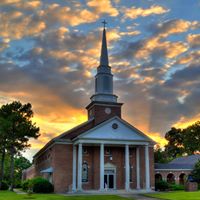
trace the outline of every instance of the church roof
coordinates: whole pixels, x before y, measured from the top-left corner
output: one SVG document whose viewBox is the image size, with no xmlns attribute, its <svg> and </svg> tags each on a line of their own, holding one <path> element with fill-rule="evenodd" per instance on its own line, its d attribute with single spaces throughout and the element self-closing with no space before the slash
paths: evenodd
<svg viewBox="0 0 200 200">
<path fill-rule="evenodd" d="M 177 158 L 168 163 L 165 164 L 161 163 L 156 163 L 155 165 L 155 169 L 159 170 L 159 169 L 165 170 L 172 169 L 170 170 L 176 169 L 174 170 L 181 169 L 186 169 L 190 170 L 194 168 L 194 166 L 198 161 L 199 159 L 200 161 L 200 155 L 191 155 L 189 156 L 185 156 Z"/>
<path fill-rule="evenodd" d="M 114 119 L 118 119 L 119 120 L 127 126 L 133 130 L 139 135 L 143 137 L 148 142 L 149 142 L 154 145 L 155 143 L 154 141 L 145 134 L 130 124 L 126 121 L 116 116 L 114 117 L 109 119 L 101 122 L 101 123 L 95 125 L 94 120 L 94 118 L 92 118 L 85 122 L 65 132 L 49 141 L 47 144 L 34 155 L 34 158 L 41 154 L 43 152 L 51 145 L 56 142 L 63 142 L 65 141 L 72 142 L 73 139 L 77 138 L 88 131 L 89 131 L 100 126 L 103 126 L 110 121 Z"/>
<path fill-rule="evenodd" d="M 78 136 L 84 132 L 94 127 L 95 126 L 94 122 L 94 118 L 92 118 L 87 121 L 73 128 L 68 131 L 64 132 L 64 133 L 57 137 L 57 139 L 69 139 L 71 140 Z"/>
<path fill-rule="evenodd" d="M 192 170 L 194 166 L 193 164 L 189 164 L 185 163 L 181 164 L 165 163 L 155 163 L 155 169 L 158 170 Z"/>
<path fill-rule="evenodd" d="M 41 154 L 43 152 L 51 145 L 57 141 L 61 141 L 63 139 L 68 140 L 70 143 L 71 139 L 72 139 L 85 131 L 89 130 L 90 128 L 94 127 L 94 120 L 93 118 L 67 131 L 56 137 L 52 139 L 41 149 L 34 155 L 34 158 Z"/>
<path fill-rule="evenodd" d="M 175 159 L 170 162 L 172 164 L 188 164 L 189 163 L 194 165 L 197 161 L 198 162 L 199 159 L 200 161 L 200 154 L 196 155 L 193 155 L 180 157 Z"/>
<path fill-rule="evenodd" d="M 83 132 L 82 134 L 77 135 L 77 137 L 76 139 L 80 138 L 81 139 L 99 139 L 112 140 L 116 140 L 125 141 L 123 140 L 130 141 L 137 141 L 149 142 L 149 143 L 154 145 L 155 143 L 154 141 L 145 134 L 130 124 L 126 121 L 122 119 L 117 116 L 115 116 L 111 118 L 102 122 L 88 130 Z M 113 123 L 114 124 L 117 124 L 118 128 L 116 129 L 112 128 Z"/>
</svg>

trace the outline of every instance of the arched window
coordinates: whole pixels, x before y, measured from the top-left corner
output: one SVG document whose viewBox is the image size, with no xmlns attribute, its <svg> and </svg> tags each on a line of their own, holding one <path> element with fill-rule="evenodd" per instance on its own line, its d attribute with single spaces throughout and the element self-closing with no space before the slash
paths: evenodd
<svg viewBox="0 0 200 200">
<path fill-rule="evenodd" d="M 158 174 L 155 174 L 155 181 L 157 182 L 162 181 L 162 175 L 160 173 L 156 173 Z"/>
<path fill-rule="evenodd" d="M 87 162 L 84 161 L 82 167 L 82 182 L 88 182 L 88 166 Z"/>
<path fill-rule="evenodd" d="M 186 177 L 185 173 L 181 173 L 179 177 L 179 184 L 184 185 L 186 180 Z"/>
<path fill-rule="evenodd" d="M 167 176 L 167 182 L 170 183 L 175 183 L 175 177 L 173 173 L 169 173 Z"/>
</svg>

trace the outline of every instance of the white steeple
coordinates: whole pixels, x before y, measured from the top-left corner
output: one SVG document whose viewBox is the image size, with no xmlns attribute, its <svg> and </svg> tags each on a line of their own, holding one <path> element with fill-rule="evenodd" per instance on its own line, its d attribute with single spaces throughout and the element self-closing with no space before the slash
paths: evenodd
<svg viewBox="0 0 200 200">
<path fill-rule="evenodd" d="M 117 96 L 113 94 L 113 76 L 111 72 L 111 68 L 109 65 L 108 53 L 107 49 L 106 34 L 105 24 L 107 24 L 104 19 L 104 21 L 102 22 L 104 25 L 102 39 L 102 43 L 100 59 L 100 64 L 98 68 L 97 69 L 97 74 L 95 77 L 95 93 L 91 98 L 92 101 L 109 102 L 117 102 Z"/>
<path fill-rule="evenodd" d="M 101 54 L 100 59 L 100 66 L 109 66 L 108 54 L 107 49 L 106 35 L 106 31 L 104 27 L 103 31 L 102 40 Z"/>
</svg>

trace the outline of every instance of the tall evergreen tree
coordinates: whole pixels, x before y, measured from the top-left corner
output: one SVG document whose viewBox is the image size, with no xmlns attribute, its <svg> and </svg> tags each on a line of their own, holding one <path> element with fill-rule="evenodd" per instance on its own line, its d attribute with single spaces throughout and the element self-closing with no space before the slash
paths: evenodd
<svg viewBox="0 0 200 200">
<path fill-rule="evenodd" d="M 25 149 L 31 145 L 28 142 L 30 138 L 38 138 L 40 134 L 39 133 L 39 129 L 34 122 L 33 124 L 31 120 L 33 116 L 33 113 L 31 103 L 23 104 L 17 101 L 2 106 L 0 110 L 0 115 L 6 122 L 6 126 L 2 127 L 2 131 L 7 134 L 6 139 L 7 139 L 6 148 L 8 149 L 10 156 L 10 190 L 13 190 L 14 176 L 14 156 Z"/>
</svg>

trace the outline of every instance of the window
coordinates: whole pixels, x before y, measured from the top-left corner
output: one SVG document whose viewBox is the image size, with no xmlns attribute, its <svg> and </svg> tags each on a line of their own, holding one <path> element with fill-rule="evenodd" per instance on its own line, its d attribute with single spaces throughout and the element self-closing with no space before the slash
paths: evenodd
<svg viewBox="0 0 200 200">
<path fill-rule="evenodd" d="M 111 155 L 111 151 L 110 148 L 106 148 L 105 151 L 106 156 L 107 155 Z"/>
<path fill-rule="evenodd" d="M 103 75 L 103 90 L 107 92 L 111 92 L 111 78 L 110 77 L 105 75 L 104 77 Z"/>
<path fill-rule="evenodd" d="M 83 154 L 88 154 L 88 151 L 86 147 L 84 147 L 83 150 Z"/>
<path fill-rule="evenodd" d="M 88 165 L 86 161 L 84 161 L 82 167 L 82 182 L 88 182 Z"/>
</svg>

